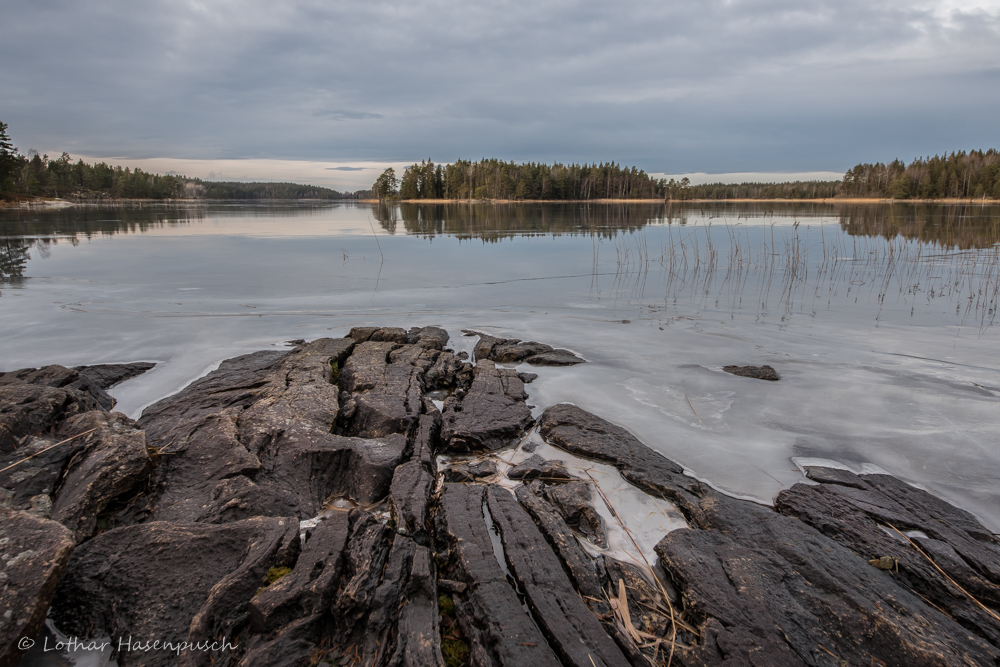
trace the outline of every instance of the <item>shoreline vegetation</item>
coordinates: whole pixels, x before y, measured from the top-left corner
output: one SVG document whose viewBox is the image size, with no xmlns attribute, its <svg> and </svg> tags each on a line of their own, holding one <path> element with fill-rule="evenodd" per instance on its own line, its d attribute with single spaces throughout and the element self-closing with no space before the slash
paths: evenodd
<svg viewBox="0 0 1000 667">
<path fill-rule="evenodd" d="M 846 172 L 841 181 L 801 181 L 774 183 L 691 184 L 689 179 L 658 179 L 640 169 L 615 163 L 569 164 L 516 163 L 484 158 L 477 162 L 460 159 L 444 165 L 428 160 L 407 167 L 398 179 L 393 168 L 386 169 L 369 190 L 343 192 L 323 187 L 295 183 L 211 181 L 174 174 L 161 175 L 103 163 L 88 164 L 65 153 L 55 160 L 31 150 L 26 157 L 11 143 L 6 123 L 0 122 L 0 208 L 55 201 L 76 204 L 99 204 L 150 201 L 203 200 L 261 201 L 266 200 L 432 203 L 479 202 L 505 203 L 720 202 L 888 203 L 896 201 L 946 203 L 985 203 L 1000 200 L 1000 151 L 995 149 L 952 152 L 943 156 L 915 159 L 908 165 L 897 159 L 889 163 L 861 163 Z"/>
</svg>

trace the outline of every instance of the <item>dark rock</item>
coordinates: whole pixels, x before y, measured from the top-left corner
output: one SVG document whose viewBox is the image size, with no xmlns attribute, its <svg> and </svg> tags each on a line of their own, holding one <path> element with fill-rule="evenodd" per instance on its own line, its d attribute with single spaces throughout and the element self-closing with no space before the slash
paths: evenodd
<svg viewBox="0 0 1000 667">
<path fill-rule="evenodd" d="M 407 333 L 404 329 L 396 327 L 384 327 L 375 331 L 368 340 L 374 342 L 391 342 L 401 344 L 407 343 Z"/>
<path fill-rule="evenodd" d="M 498 368 L 491 361 L 483 360 L 476 365 L 474 379 L 468 392 L 462 399 L 453 394 L 445 401 L 441 436 L 446 448 L 452 451 L 473 451 L 483 449 L 499 449 L 520 437 L 533 422 L 529 407 L 525 403 L 526 395 L 521 381 L 512 369 Z"/>
<path fill-rule="evenodd" d="M 168 641 L 212 642 L 223 636 L 231 639 L 246 623 L 249 603 L 271 567 L 292 565 L 299 548 L 298 523 L 294 518 L 257 518 L 222 525 L 150 523 L 107 531 L 78 547 L 57 589 L 52 615 L 61 630 L 79 637 L 107 636 Z M 146 653 L 122 652 L 117 658 L 120 665 L 176 665 L 179 657 L 170 652 L 151 652 Z M 212 654 L 190 652 L 180 655 L 181 664 L 206 665 Z"/>
<path fill-rule="evenodd" d="M 537 374 L 528 372 L 519 372 L 518 376 L 524 384 L 528 384 L 534 381 L 538 376 Z"/>
<path fill-rule="evenodd" d="M 820 664 L 830 656 L 817 648 L 821 646 L 851 664 L 867 664 L 874 660 L 893 665 L 991 664 L 1000 654 L 997 645 L 974 632 L 979 622 L 965 627 L 916 596 L 907 583 L 867 563 L 870 558 L 896 555 L 887 549 L 862 556 L 823 534 L 838 531 L 834 523 L 828 529 L 818 511 L 828 499 L 815 503 L 818 530 L 799 519 L 784 516 L 767 507 L 723 495 L 683 475 L 678 466 L 646 448 L 625 431 L 572 406 L 554 406 L 541 417 L 541 433 L 551 443 L 575 454 L 612 462 L 626 479 L 655 496 L 673 500 L 692 525 L 692 530 L 673 530 L 655 547 L 661 562 L 681 591 L 688 622 L 700 627 L 700 638 L 690 639 L 692 648 L 679 648 L 676 655 L 681 665 L 724 665 L 740 659 L 746 664 L 777 665 Z M 838 483 L 816 486 L 796 485 L 810 493 L 851 494 L 861 491 Z M 969 535 L 984 535 L 986 531 L 958 512 L 947 519 L 963 522 Z M 783 511 L 791 511 L 793 494 L 787 490 L 779 503 Z M 902 483 L 893 493 L 906 497 L 909 492 Z M 796 505 L 796 513 L 807 509 Z"/>
<path fill-rule="evenodd" d="M 849 471 L 825 467 L 811 466 L 805 467 L 806 473 L 806 477 L 812 480 L 823 483 L 840 484 L 846 486 L 850 486 L 861 489 L 865 488 L 864 482 L 856 475 Z"/>
<path fill-rule="evenodd" d="M 410 329 L 408 333 L 406 342 L 430 349 L 443 350 L 448 343 L 450 337 L 447 331 L 441 327 L 431 326 L 421 328 L 415 327 Z"/>
<path fill-rule="evenodd" d="M 403 535 L 411 536 L 417 543 L 425 546 L 429 544 L 429 506 L 435 483 L 435 478 L 423 463 L 417 460 L 412 460 L 397 467 L 392 481 L 390 495 L 397 532 Z"/>
<path fill-rule="evenodd" d="M 14 454 L 21 448 L 26 437 L 30 435 L 38 436 L 50 432 L 58 422 L 69 416 L 87 411 L 89 407 L 96 405 L 91 397 L 73 389 L 51 387 L 12 380 L 0 385 L 0 454 Z"/>
<path fill-rule="evenodd" d="M 0 386 L 23 383 L 38 386 L 78 391 L 82 397 L 85 410 L 94 409 L 111 410 L 116 402 L 101 386 L 101 381 L 87 373 L 57 365 L 52 365 L 37 369 L 23 369 L 7 373 L 0 376 Z"/>
<path fill-rule="evenodd" d="M 396 649 L 391 662 L 402 667 L 445 667 L 441 649 L 441 639 L 438 624 L 439 614 L 435 583 L 434 563 L 429 548 L 418 546 L 413 550 L 408 581 L 401 597 L 405 602 L 399 612 Z"/>
<path fill-rule="evenodd" d="M 356 407 L 350 422 L 344 425 L 346 434 L 364 437 L 381 437 L 394 433 L 410 434 L 415 427 L 422 408 L 422 374 L 432 365 L 435 352 L 415 346 L 401 346 L 395 342 L 376 342 L 372 341 L 359 344 L 344 365 L 340 375 L 340 388 L 351 393 Z"/>
<path fill-rule="evenodd" d="M 498 472 L 495 462 L 491 461 L 482 461 L 475 463 L 467 463 L 450 466 L 443 471 L 443 477 L 446 482 L 459 482 L 463 483 L 474 482 L 481 479 L 492 477 L 498 474 Z"/>
<path fill-rule="evenodd" d="M 91 411 L 67 419 L 59 428 L 60 436 L 97 429 L 84 441 L 84 446 L 76 450 L 64 471 L 52 508 L 52 517 L 72 531 L 76 540 L 81 542 L 92 536 L 97 529 L 99 516 L 115 501 L 132 493 L 147 478 L 153 467 L 146 446 L 145 433 L 135 427 L 133 422 L 122 414 Z"/>
<path fill-rule="evenodd" d="M 296 515 L 306 518 L 316 514 L 329 495 L 346 495 L 364 504 L 387 496 L 394 469 L 402 460 L 408 445 L 406 435 L 396 434 L 374 439 L 348 438 L 331 434 L 338 416 L 338 388 L 330 382 L 333 364 L 343 368 L 341 379 L 348 372 L 343 360 L 355 344 L 349 339 L 318 339 L 285 354 L 259 353 L 224 362 L 216 371 L 177 394 L 148 408 L 140 422 L 151 442 L 162 449 L 150 497 L 132 508 L 135 516 L 174 521 L 230 521 L 257 515 Z"/>
<path fill-rule="evenodd" d="M 625 479 L 648 493 L 697 507 L 700 495 L 704 490 L 700 483 L 684 474 L 680 466 L 647 447 L 626 430 L 570 404 L 560 404 L 548 408 L 539 419 L 540 433 L 548 443 L 576 455 L 610 463 L 617 468 Z"/>
<path fill-rule="evenodd" d="M 425 391 L 467 389 L 471 384 L 475 368 L 470 364 L 461 360 L 457 355 L 450 351 L 445 350 L 440 353 L 434 363 L 424 374 Z"/>
<path fill-rule="evenodd" d="M 138 376 L 154 368 L 156 364 L 151 362 L 133 362 L 122 364 L 104 364 L 74 367 L 74 370 L 92 379 L 97 386 L 104 390 L 108 389 L 120 383 Z"/>
<path fill-rule="evenodd" d="M 258 593 L 249 603 L 249 616 L 252 628 L 259 633 L 268 632 L 305 616 L 310 616 L 323 612 L 330 603 L 335 593 L 343 567 L 343 557 L 350 531 L 349 514 L 337 512 L 318 524 L 311 532 L 291 572 Z"/>
<path fill-rule="evenodd" d="M 437 467 L 435 453 L 439 446 L 440 441 L 439 437 L 442 421 L 441 414 L 434 405 L 425 398 L 424 403 L 424 413 L 419 417 L 417 430 L 413 444 L 412 459 L 423 463 L 432 475 L 436 475 Z"/>
<path fill-rule="evenodd" d="M 526 359 L 527 363 L 536 366 L 567 366 L 585 363 L 585 360 L 570 351 L 562 349 L 555 349 L 551 351 L 535 354 Z"/>
<path fill-rule="evenodd" d="M 586 553 L 563 518 L 543 496 L 536 492 L 535 485 L 520 486 L 516 491 L 516 497 L 531 517 L 554 551 L 559 557 L 577 589 L 591 608 L 597 613 L 603 615 L 610 611 L 604 600 L 605 594 L 602 585 L 605 575 L 601 564 Z"/>
<path fill-rule="evenodd" d="M 924 491 L 910 486 L 888 475 L 857 476 L 847 471 L 836 471 L 838 477 L 817 486 L 798 484 L 780 493 L 774 503 L 779 512 L 802 520 L 864 559 L 887 563 L 893 578 L 905 588 L 914 591 L 979 636 L 1000 648 L 1000 623 L 967 597 L 954 595 L 954 588 L 916 548 L 921 549 L 961 587 L 986 604 L 996 606 L 1000 603 L 1000 541 L 979 524 L 973 516 Z M 906 532 L 921 531 L 910 538 L 913 544 L 890 526 Z"/>
<path fill-rule="evenodd" d="M 456 581 L 444 579 L 439 579 L 437 582 L 437 586 L 438 590 L 447 593 L 462 594 L 467 590 L 468 586 L 464 583 Z"/>
<path fill-rule="evenodd" d="M 285 344 L 289 346 L 299 346 L 305 343 L 305 339 L 294 339 L 285 341 Z"/>
<path fill-rule="evenodd" d="M 76 454 L 85 450 L 89 445 L 88 437 L 93 440 L 92 433 L 55 447 L 60 439 L 27 437 L 16 451 L 0 454 L 0 469 L 10 468 L 0 473 L 0 506 L 10 509 L 28 510 L 31 506 L 33 498 L 47 497 L 51 502 L 67 465 Z"/>
<path fill-rule="evenodd" d="M 722 367 L 724 371 L 738 376 L 758 379 L 770 381 L 778 381 L 780 378 L 776 371 L 769 365 L 763 365 L 759 367 L 753 366 L 745 366 L 743 367 L 732 365 Z"/>
<path fill-rule="evenodd" d="M 454 597 L 459 624 L 472 649 L 472 664 L 494 666 L 558 666 L 560 662 L 537 627 L 522 607 L 515 591 L 498 563 L 484 516 L 484 487 L 458 484 L 446 484 L 441 497 L 436 529 L 440 552 L 447 553 L 448 569 L 454 573 L 448 578 L 460 580 L 469 587 L 465 594 Z"/>
<path fill-rule="evenodd" d="M 507 478 L 518 480 L 529 480 L 541 478 L 550 481 L 569 480 L 573 478 L 564 467 L 562 461 L 544 459 L 537 455 L 532 455 L 507 472 Z"/>
<path fill-rule="evenodd" d="M 544 495 L 563 518 L 568 525 L 579 532 L 592 542 L 603 548 L 608 546 L 602 519 L 591 504 L 592 496 L 589 484 L 581 481 L 571 481 L 566 483 L 554 485 L 545 485 L 544 490 Z"/>
<path fill-rule="evenodd" d="M 529 516 L 506 489 L 495 485 L 487 486 L 488 507 L 503 542 L 505 558 L 513 575 L 523 590 L 536 619 L 564 664 L 576 667 L 590 667 L 604 665 L 625 667 L 629 664 L 613 640 L 607 635 L 598 619 L 573 588 L 561 564 Z"/>
<path fill-rule="evenodd" d="M 519 339 L 511 339 L 499 338 L 477 332 L 471 332 L 480 337 L 474 349 L 474 354 L 477 361 L 489 359 L 498 363 L 514 364 L 524 362 L 534 365 L 547 366 L 556 366 L 573 365 L 586 361 L 568 350 L 554 348 L 546 344 L 531 341 L 523 342 Z"/>
<path fill-rule="evenodd" d="M 237 667 L 311 667 L 315 664 L 315 657 L 320 651 L 317 642 L 323 620 L 322 615 L 317 614 L 293 622 L 284 627 L 272 638 L 253 637 L 246 640 L 245 654 Z"/>
<path fill-rule="evenodd" d="M 349 332 L 347 337 L 358 343 L 368 342 L 373 334 L 381 328 L 377 327 L 354 327 Z"/>
<path fill-rule="evenodd" d="M 34 638 L 41 631 L 58 582 L 69 562 L 75 543 L 69 530 L 56 522 L 37 519 L 22 512 L 0 509 L 0 667 L 13 667 L 19 664 L 26 650 L 19 647 L 18 643 L 23 637 Z"/>
</svg>

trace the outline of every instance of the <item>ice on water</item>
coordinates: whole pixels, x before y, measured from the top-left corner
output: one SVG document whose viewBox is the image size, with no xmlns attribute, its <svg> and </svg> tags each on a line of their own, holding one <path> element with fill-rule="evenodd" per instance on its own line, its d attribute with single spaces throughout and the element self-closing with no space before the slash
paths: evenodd
<svg viewBox="0 0 1000 667">
<path fill-rule="evenodd" d="M 762 212 L 753 208 L 630 208 L 626 215 L 592 207 L 531 207 L 537 215 L 497 206 L 491 214 L 427 208 L 386 214 L 359 205 L 289 207 L 277 212 L 264 207 L 165 209 L 159 223 L 83 235 L 72 221 L 86 209 L 1 217 L 3 234 L 26 245 L 21 274 L 0 284 L 0 370 L 54 363 L 69 365 L 145 360 L 158 361 L 156 369 L 113 389 L 121 410 L 136 417 L 144 406 L 180 389 L 227 358 L 262 349 L 287 349 L 284 340 L 345 335 L 353 325 L 444 326 L 458 342 L 464 328 L 574 349 L 589 363 L 567 368 L 532 368 L 540 377 L 526 388 L 537 411 L 566 400 L 624 427 L 701 480 L 732 495 L 768 503 L 782 489 L 805 479 L 796 462 L 817 458 L 861 472 L 881 468 L 975 513 L 989 528 L 1000 531 L 1000 352 L 990 259 L 997 246 L 964 247 L 851 230 L 856 220 L 831 206 Z M 772 365 L 783 379 L 769 383 L 722 372 L 727 365 Z M 983 212 L 995 227 L 1000 211 Z M 368 223 L 373 214 L 378 244 Z M 112 208 L 103 217 L 125 216 Z"/>
</svg>

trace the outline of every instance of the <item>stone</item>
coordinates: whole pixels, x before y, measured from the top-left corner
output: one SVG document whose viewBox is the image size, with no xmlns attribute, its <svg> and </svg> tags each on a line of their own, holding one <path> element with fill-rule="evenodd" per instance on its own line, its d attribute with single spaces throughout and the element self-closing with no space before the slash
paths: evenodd
<svg viewBox="0 0 1000 667">
<path fill-rule="evenodd" d="M 496 463 L 492 461 L 482 461 L 474 463 L 465 463 L 454 465 L 443 470 L 443 477 L 446 482 L 457 482 L 468 483 L 492 477 L 498 474 Z"/>
<path fill-rule="evenodd" d="M 419 544 L 426 546 L 430 544 L 429 531 L 429 507 L 435 484 L 435 478 L 424 464 L 417 460 L 412 460 L 398 466 L 395 470 L 390 491 L 390 496 L 397 533 L 411 537 Z"/>
<path fill-rule="evenodd" d="M 319 523 L 311 532 L 291 572 L 257 593 L 249 603 L 249 618 L 252 628 L 259 633 L 272 631 L 302 617 L 322 613 L 332 600 L 343 569 L 343 556 L 350 532 L 349 516 L 347 512 L 333 514 Z"/>
<path fill-rule="evenodd" d="M 0 384 L 0 456 L 11 455 L 11 461 L 24 458 L 18 454 L 28 436 L 41 436 L 50 432 L 60 421 L 69 416 L 87 411 L 95 403 L 90 396 L 71 388 L 56 388 L 19 381 L 10 381 Z"/>
<path fill-rule="evenodd" d="M 138 376 L 154 368 L 156 364 L 152 362 L 134 362 L 121 364 L 103 364 L 73 367 L 73 370 L 88 376 L 102 389 L 106 390 L 120 383 Z"/>
<path fill-rule="evenodd" d="M 135 493 L 151 472 L 153 464 L 147 451 L 145 433 L 135 427 L 134 422 L 120 413 L 109 413 L 90 411 L 67 419 L 59 428 L 60 436 L 70 433 L 78 433 L 96 429 L 69 461 L 64 471 L 52 508 L 52 517 L 72 531 L 76 540 L 82 542 L 94 535 L 103 512 L 119 499 Z"/>
<path fill-rule="evenodd" d="M 453 596 L 460 627 L 472 650 L 472 664 L 511 667 L 526 665 L 542 667 L 555 667 L 561 664 L 540 631 L 522 607 L 515 590 L 508 581 L 495 556 L 483 509 L 485 487 L 459 484 L 446 484 L 442 493 L 436 527 L 439 554 L 447 560 L 445 575 L 466 584 L 468 588 L 464 594 Z"/>
<path fill-rule="evenodd" d="M 722 367 L 724 371 L 738 376 L 764 380 L 769 381 L 777 381 L 781 379 L 773 367 L 768 365 L 756 366 L 742 366 L 729 365 Z"/>
<path fill-rule="evenodd" d="M 597 617 L 575 591 L 560 562 L 530 517 L 507 490 L 496 485 L 489 485 L 486 494 L 490 513 L 502 539 L 505 558 L 513 575 L 520 585 L 539 624 L 546 632 L 554 649 L 564 665 L 575 667 L 611 666 L 628 667 L 629 663 L 615 643 L 606 633 Z"/>
<path fill-rule="evenodd" d="M 508 471 L 506 477 L 516 480 L 529 480 L 541 478 L 551 482 L 557 482 L 561 480 L 569 480 L 574 478 L 568 472 L 561 461 L 544 459 L 537 455 L 532 455 Z"/>
<path fill-rule="evenodd" d="M 417 346 L 403 346 L 391 341 L 376 342 L 372 341 L 359 344 L 344 365 L 340 375 L 339 383 L 342 390 L 350 393 L 355 405 L 350 421 L 342 423 L 345 434 L 368 438 L 376 438 L 395 433 L 410 434 L 415 428 L 422 410 L 423 372 L 433 364 L 433 352 Z"/>
<path fill-rule="evenodd" d="M 0 375 L 0 386 L 20 383 L 75 391 L 82 395 L 85 410 L 92 409 L 111 410 L 115 403 L 115 399 L 105 392 L 101 381 L 87 373 L 57 365 L 52 365 L 37 369 L 23 369 Z"/>
<path fill-rule="evenodd" d="M 558 349 L 546 344 L 530 341 L 524 342 L 519 339 L 510 339 L 494 337 L 480 332 L 465 332 L 480 336 L 474 350 L 474 355 L 477 361 L 488 359 L 498 363 L 513 364 L 525 362 L 533 365 L 546 366 L 563 366 L 584 363 L 584 359 L 565 349 Z"/>
<path fill-rule="evenodd" d="M 23 512 L 0 509 L 0 667 L 13 667 L 19 664 L 28 647 L 20 647 L 18 643 L 24 636 L 32 640 L 41 631 L 58 582 L 68 564 L 75 545 L 71 532 L 57 522 L 35 518 Z"/>
<path fill-rule="evenodd" d="M 248 605 L 271 567 L 293 565 L 300 543 L 296 518 L 259 517 L 223 525 L 153 522 L 111 530 L 97 536 L 77 548 L 58 587 L 51 614 L 60 629 L 73 636 L 88 637 L 102 636 L 196 642 L 215 641 L 220 637 L 232 638 L 247 621 Z M 119 666 L 144 665 L 209 664 L 211 653 L 185 652 L 179 658 L 171 652 L 121 652 L 117 658 Z"/>
<path fill-rule="evenodd" d="M 524 391 L 523 384 L 512 369 L 498 368 L 491 361 L 483 360 L 476 365 L 474 378 L 468 393 L 462 398 L 452 395 L 445 400 L 441 438 L 446 449 L 459 452 L 498 449 L 521 437 L 533 422 L 530 409 L 525 402 L 527 396 Z"/>
</svg>

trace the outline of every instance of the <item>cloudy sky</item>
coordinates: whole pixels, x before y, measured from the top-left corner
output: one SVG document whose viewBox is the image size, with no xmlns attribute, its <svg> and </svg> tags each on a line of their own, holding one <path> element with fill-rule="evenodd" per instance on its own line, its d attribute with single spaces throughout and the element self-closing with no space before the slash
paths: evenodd
<svg viewBox="0 0 1000 667">
<path fill-rule="evenodd" d="M 688 1 L 497 0 L 487 2 L 341 0 L 215 1 L 11 0 L 3 3 L 0 45 L 0 115 L 19 149 L 125 161 L 202 176 L 293 178 L 343 187 L 369 185 L 381 167 L 429 158 L 439 162 L 487 156 L 523 161 L 617 161 L 657 173 L 840 172 L 856 163 L 1000 145 L 1000 0 L 720 0 Z"/>
</svg>

